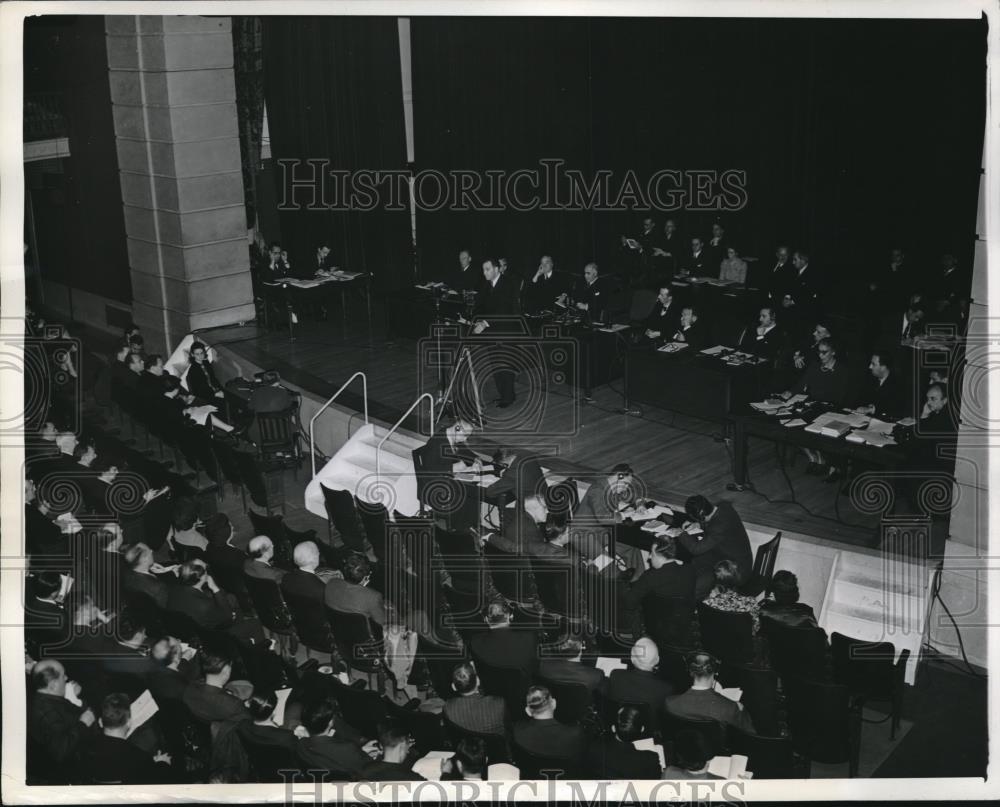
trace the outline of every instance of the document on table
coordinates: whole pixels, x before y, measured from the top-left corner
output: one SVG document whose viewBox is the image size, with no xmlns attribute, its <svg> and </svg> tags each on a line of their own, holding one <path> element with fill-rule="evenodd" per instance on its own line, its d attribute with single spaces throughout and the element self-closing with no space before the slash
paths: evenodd
<svg viewBox="0 0 1000 807">
<path fill-rule="evenodd" d="M 788 420 L 782 421 L 782 425 L 786 427 L 800 427 L 806 425 L 806 421 L 801 418 L 793 418 Z"/>
<path fill-rule="evenodd" d="M 599 331 L 607 333 L 614 333 L 629 329 L 629 325 L 618 323 L 616 323 L 605 327 L 598 328 Z"/>
<path fill-rule="evenodd" d="M 715 356 L 729 349 L 723 345 L 716 345 L 716 346 L 709 348 L 701 350 L 700 353 L 704 355 Z"/>
<path fill-rule="evenodd" d="M 746 778 L 747 771 L 748 757 L 741 755 L 733 755 L 731 756 L 717 756 L 712 758 L 708 764 L 708 772 L 713 775 L 721 777 L 725 779 L 733 779 Z"/>
<path fill-rule="evenodd" d="M 127 736 L 130 736 L 154 715 L 158 712 L 158 707 L 149 690 L 147 689 L 142 692 L 131 705 L 130 711 L 131 719 L 131 726 Z"/>
<path fill-rule="evenodd" d="M 658 352 L 671 353 L 676 353 L 688 347 L 688 343 L 684 342 L 669 342 L 658 348 Z"/>
</svg>

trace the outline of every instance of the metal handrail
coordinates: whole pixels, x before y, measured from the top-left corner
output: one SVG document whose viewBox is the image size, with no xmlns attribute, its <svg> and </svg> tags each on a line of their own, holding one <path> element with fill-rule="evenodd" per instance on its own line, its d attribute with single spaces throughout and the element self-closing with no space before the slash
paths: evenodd
<svg viewBox="0 0 1000 807">
<path fill-rule="evenodd" d="M 377 444 L 375 456 L 375 468 L 376 482 L 380 481 L 380 457 L 382 446 L 421 402 L 426 397 L 430 403 L 430 421 L 432 425 L 432 432 L 435 421 L 435 403 L 434 396 L 430 393 L 423 393 L 417 398 L 393 426 L 388 431 L 381 441 Z"/>
<path fill-rule="evenodd" d="M 309 428 L 310 450 L 312 473 L 313 478 L 316 474 L 315 454 L 314 431 L 314 424 L 316 420 L 354 380 L 360 376 L 362 378 L 363 392 L 364 415 L 366 426 L 369 422 L 367 391 L 367 382 L 366 373 L 359 371 L 353 374 L 324 404 L 314 415 L 310 421 Z"/>
</svg>

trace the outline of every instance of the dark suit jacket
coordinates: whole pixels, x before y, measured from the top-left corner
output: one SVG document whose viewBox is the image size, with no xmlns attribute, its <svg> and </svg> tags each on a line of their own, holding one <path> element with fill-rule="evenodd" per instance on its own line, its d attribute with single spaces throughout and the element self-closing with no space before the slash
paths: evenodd
<svg viewBox="0 0 1000 807">
<path fill-rule="evenodd" d="M 593 740 L 589 743 L 586 754 L 587 770 L 591 772 L 592 779 L 631 780 L 656 779 L 662 778 L 658 754 L 653 751 L 640 751 L 635 749 L 633 745 L 612 737 L 602 737 Z"/>
<path fill-rule="evenodd" d="M 882 385 L 870 375 L 863 394 L 858 401 L 858 405 L 874 405 L 875 409 L 874 416 L 880 419 L 894 421 L 909 414 L 913 408 L 911 403 L 907 402 L 907 392 L 897 373 L 891 372 Z"/>
<path fill-rule="evenodd" d="M 318 736 L 298 739 L 298 754 L 305 768 L 323 769 L 346 774 L 356 779 L 361 777 L 363 770 L 373 761 L 355 743 L 332 736 Z"/>
<path fill-rule="evenodd" d="M 224 629 L 230 627 L 234 620 L 233 608 L 222 590 L 215 594 L 180 583 L 169 588 L 167 606 L 167 610 L 183 613 L 190 617 L 197 625 L 210 629 Z"/>
<path fill-rule="evenodd" d="M 450 287 L 458 291 L 480 291 L 484 283 L 484 279 L 481 268 L 477 268 L 475 261 L 464 272 L 460 266 L 456 266 L 450 278 L 446 281 Z"/>
<path fill-rule="evenodd" d="M 476 732 L 502 735 L 506 733 L 505 710 L 505 703 L 502 697 L 478 693 L 469 695 L 452 697 L 444 703 L 443 714 L 450 721 L 461 728 Z"/>
<path fill-rule="evenodd" d="M 516 316 L 520 314 L 520 281 L 519 277 L 503 274 L 498 277 L 495 284 L 484 281 L 477 297 L 474 313 L 474 317 L 486 319 L 490 324 L 490 332 L 500 327 L 501 323 L 495 322 L 490 318 Z"/>
<path fill-rule="evenodd" d="M 294 753 L 298 746 L 298 739 L 292 731 L 286 728 L 274 726 L 259 726 L 247 720 L 238 724 L 237 730 L 241 738 L 246 742 L 261 746 L 272 746 L 284 748 Z"/>
<path fill-rule="evenodd" d="M 785 604 L 780 604 L 772 600 L 766 600 L 761 603 L 760 612 L 760 617 L 773 620 L 783 625 L 791 627 L 817 627 L 817 621 L 811 606 L 800 602 Z"/>
<path fill-rule="evenodd" d="M 91 730 L 78 720 L 83 710 L 61 697 L 37 692 L 30 696 L 30 706 L 28 712 L 27 735 L 43 749 L 55 763 L 67 762 L 83 744 L 90 742 Z"/>
<path fill-rule="evenodd" d="M 303 571 L 299 569 L 295 569 L 286 573 L 281 582 L 281 590 L 287 595 L 299 598 L 306 598 L 315 602 L 322 607 L 325 601 L 326 583 L 315 574 Z"/>
<path fill-rule="evenodd" d="M 707 337 L 704 326 L 699 322 L 695 322 L 685 331 L 679 325 L 672 337 L 668 337 L 668 341 L 683 341 L 689 345 L 689 350 L 695 352 L 704 348 Z M 685 338 L 682 340 L 676 335 L 680 332 Z"/>
<path fill-rule="evenodd" d="M 925 335 L 926 329 L 924 320 L 914 323 L 909 323 L 908 331 L 904 331 L 903 312 L 895 309 L 892 313 L 884 315 L 880 321 L 878 340 L 882 344 L 889 346 L 898 346 L 904 337 L 904 332 L 908 333 L 909 338 L 921 337 Z"/>
<path fill-rule="evenodd" d="M 543 757 L 580 758 L 585 748 L 585 736 L 580 725 L 567 725 L 552 719 L 530 719 L 516 724 L 513 728 L 513 739 L 515 744 L 532 754 Z"/>
<path fill-rule="evenodd" d="M 681 260 L 680 264 L 681 268 L 687 271 L 691 276 L 710 276 L 717 277 L 719 273 L 719 263 L 717 260 L 713 266 L 711 254 L 704 247 L 696 257 L 689 249 Z"/>
<path fill-rule="evenodd" d="M 659 724 L 659 713 L 663 705 L 665 698 L 674 693 L 670 684 L 656 673 L 631 668 L 624 670 L 614 670 L 609 677 L 606 689 L 606 698 L 619 703 L 628 702 L 642 703 L 648 706 L 647 716 L 651 723 L 647 728 L 656 728 Z"/>
<path fill-rule="evenodd" d="M 538 677 L 556 683 L 583 684 L 591 691 L 603 691 L 606 681 L 602 671 L 598 669 L 579 662 L 570 661 L 563 659 L 545 659 L 540 662 L 537 673 Z"/>
<path fill-rule="evenodd" d="M 776 261 L 768 268 L 767 273 L 761 280 L 762 287 L 767 291 L 772 302 L 780 304 L 786 293 L 790 293 L 794 284 L 793 280 L 796 270 L 790 259 L 781 264 Z"/>
<path fill-rule="evenodd" d="M 718 502 L 716 515 L 705 525 L 703 536 L 692 536 L 684 532 L 677 538 L 678 544 L 690 555 L 697 578 L 695 596 L 699 600 L 708 594 L 714 583 L 714 566 L 719 560 L 727 559 L 735 562 L 740 574 L 740 582 L 744 582 L 752 572 L 753 556 L 748 536 L 743 522 L 730 502 Z"/>
<path fill-rule="evenodd" d="M 400 781 L 426 781 L 425 777 L 414 772 L 411 767 L 400 763 L 392 763 L 381 761 L 371 761 L 362 769 L 360 781 L 383 781 L 387 782 Z"/>
<path fill-rule="evenodd" d="M 777 325 L 762 337 L 758 338 L 756 327 L 747 327 L 740 345 L 740 350 L 770 359 L 775 359 L 783 344 L 783 333 Z"/>
<path fill-rule="evenodd" d="M 206 722 L 214 722 L 218 721 L 236 723 L 249 718 L 249 713 L 243 703 L 235 696 L 221 689 L 210 686 L 203 682 L 191 682 L 185 690 L 183 697 L 183 701 L 195 717 Z"/>
<path fill-rule="evenodd" d="M 551 311 L 556 310 L 555 301 L 561 294 L 568 291 L 570 286 L 567 276 L 559 272 L 554 271 L 547 279 L 544 275 L 536 281 L 532 282 L 533 275 L 525 281 L 523 293 L 525 311 L 534 313 L 545 310 Z"/>
<path fill-rule="evenodd" d="M 613 303 L 613 298 L 618 290 L 618 279 L 600 275 L 593 283 L 589 285 L 581 279 L 572 297 L 575 302 L 587 303 L 588 307 L 586 314 L 591 322 L 606 321 L 608 312 Z"/>
<path fill-rule="evenodd" d="M 668 308 L 664 308 L 661 302 L 657 299 L 651 312 L 644 322 L 644 330 L 660 331 L 662 340 L 669 340 L 679 327 L 680 305 L 673 299 Z"/>
<path fill-rule="evenodd" d="M 691 689 L 684 693 L 667 697 L 665 701 L 665 710 L 668 714 L 684 718 L 711 719 L 751 732 L 753 728 L 751 719 L 736 703 L 715 691 Z"/>
<path fill-rule="evenodd" d="M 380 625 L 385 625 L 386 617 L 384 601 L 382 594 L 370 588 L 356 584 L 350 583 L 343 579 L 335 578 L 327 582 L 324 593 L 324 599 L 327 607 L 342 612 L 363 614 Z"/>
<path fill-rule="evenodd" d="M 791 391 L 796 394 L 805 392 L 810 399 L 829 403 L 837 407 L 846 406 L 850 399 L 850 372 L 845 361 L 838 360 L 832 369 L 826 372 L 819 363 L 809 364 Z"/>
<path fill-rule="evenodd" d="M 279 584 L 286 573 L 283 569 L 262 562 L 253 558 L 246 558 L 243 568 L 244 574 L 254 578 L 275 580 Z"/>
<path fill-rule="evenodd" d="M 156 763 L 150 755 L 127 740 L 100 734 L 88 744 L 84 754 L 86 777 L 95 784 L 123 784 L 127 785 L 164 784 L 168 783 L 170 775 L 170 767 L 164 763 Z"/>
<path fill-rule="evenodd" d="M 506 628 L 488 629 L 473 636 L 470 640 L 470 649 L 474 658 L 479 659 L 493 667 L 521 669 L 529 673 L 534 672 L 538 664 L 538 641 L 536 632 L 510 627 Z"/>
<path fill-rule="evenodd" d="M 155 575 L 138 573 L 130 569 L 125 569 L 122 574 L 122 584 L 125 591 L 144 595 L 150 598 L 162 609 L 166 609 L 168 601 L 171 584 Z M 176 581 L 173 585 L 180 585 Z"/>
<path fill-rule="evenodd" d="M 695 581 L 696 574 L 692 565 L 672 562 L 666 564 L 658 569 L 648 568 L 636 581 L 631 584 L 625 594 L 626 607 L 637 608 L 647 596 L 671 596 L 682 597 L 694 603 Z"/>
</svg>

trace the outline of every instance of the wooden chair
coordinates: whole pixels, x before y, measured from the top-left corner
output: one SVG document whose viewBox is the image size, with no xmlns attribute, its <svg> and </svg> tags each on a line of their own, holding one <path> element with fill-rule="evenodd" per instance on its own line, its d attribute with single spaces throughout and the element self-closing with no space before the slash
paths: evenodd
<svg viewBox="0 0 1000 807">
<path fill-rule="evenodd" d="M 762 616 L 761 621 L 761 630 L 767 642 L 768 653 L 771 665 L 782 679 L 792 676 L 820 681 L 832 681 L 832 672 L 829 646 L 826 633 L 822 628 L 805 626 L 793 627 Z"/>
<path fill-rule="evenodd" d="M 350 492 L 343 490 L 334 490 L 321 484 L 331 538 L 333 529 L 336 529 L 345 545 L 349 550 L 362 553 L 366 551 L 364 528 L 359 515 L 355 507 L 354 498 Z"/>
<path fill-rule="evenodd" d="M 327 607 L 326 612 L 337 646 L 345 663 L 352 669 L 367 674 L 370 688 L 374 676 L 380 692 L 384 683 L 385 673 L 384 657 L 385 651 L 382 627 L 363 614 L 340 611 Z"/>
<path fill-rule="evenodd" d="M 729 746 L 727 733 L 728 727 L 719 721 L 708 719 L 684 718 L 664 712 L 661 717 L 662 734 L 665 741 L 673 739 L 680 731 L 688 730 L 701 734 L 710 758 L 717 755 L 726 754 Z"/>
<path fill-rule="evenodd" d="M 302 462 L 299 433 L 296 418 L 298 410 L 298 403 L 283 411 L 272 413 L 257 413 L 255 417 L 258 437 L 258 458 L 268 467 L 292 468 L 296 479 L 298 470 Z"/>
<path fill-rule="evenodd" d="M 307 659 L 311 650 L 323 654 L 332 654 L 335 649 L 335 642 L 330 624 L 327 617 L 325 608 L 320 606 L 315 600 L 301 596 L 283 587 L 282 594 L 292 620 L 292 624 L 299 640 L 306 648 Z"/>
<path fill-rule="evenodd" d="M 573 682 L 558 682 L 536 675 L 537 682 L 547 687 L 557 703 L 556 714 L 556 719 L 564 723 L 576 723 L 590 714 L 596 704 L 593 692 L 585 684 Z"/>
<path fill-rule="evenodd" d="M 801 778 L 794 755 L 791 741 L 787 738 L 764 736 L 744 731 L 731 726 L 728 731 L 730 751 L 734 754 L 741 754 L 748 758 L 747 769 L 752 772 L 755 780 L 766 779 L 782 779 Z"/>
</svg>

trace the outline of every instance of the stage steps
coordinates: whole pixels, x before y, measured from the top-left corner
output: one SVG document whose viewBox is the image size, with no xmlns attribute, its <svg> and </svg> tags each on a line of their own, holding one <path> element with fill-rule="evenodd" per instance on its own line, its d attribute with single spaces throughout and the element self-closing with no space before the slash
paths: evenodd
<svg viewBox="0 0 1000 807">
<path fill-rule="evenodd" d="M 384 503 L 387 508 L 408 516 L 415 515 L 419 508 L 416 492 L 416 481 L 411 452 L 426 442 L 396 429 L 382 447 L 380 458 L 380 475 L 376 477 L 376 447 L 389 430 L 374 424 L 366 424 L 356 431 L 350 438 L 316 474 L 306 487 L 305 506 L 311 512 L 326 519 L 324 499 L 320 485 L 337 490 L 346 490 L 364 501 Z"/>
<path fill-rule="evenodd" d="M 891 641 L 898 654 L 903 648 L 911 651 L 906 670 L 906 682 L 913 685 L 926 631 L 930 602 L 933 571 L 922 564 L 883 556 L 870 556 L 841 550 L 838 554 L 830 579 L 819 622 L 829 635 L 837 632 L 853 638 L 874 642 Z"/>
</svg>

